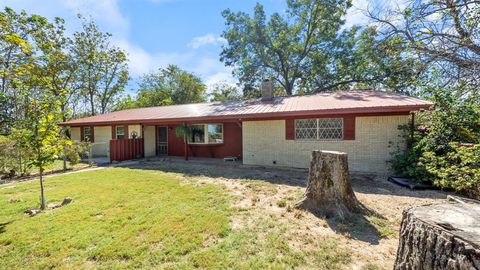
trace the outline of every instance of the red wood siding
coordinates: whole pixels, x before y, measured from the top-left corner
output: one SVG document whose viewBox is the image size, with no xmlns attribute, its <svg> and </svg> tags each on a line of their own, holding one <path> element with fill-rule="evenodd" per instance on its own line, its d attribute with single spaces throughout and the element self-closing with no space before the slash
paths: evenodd
<svg viewBox="0 0 480 270">
<path fill-rule="evenodd" d="M 343 118 L 344 132 L 344 140 L 355 140 L 355 116 L 347 116 Z"/>
<path fill-rule="evenodd" d="M 112 135 L 111 139 L 114 140 L 116 139 L 116 126 L 114 125 L 111 126 Z"/>
<path fill-rule="evenodd" d="M 241 158 L 242 154 L 242 129 L 240 123 L 223 123 L 224 135 L 224 143 L 220 144 L 209 144 L 205 145 L 195 144 L 188 144 L 189 154 L 190 157 L 222 158 L 229 156 L 233 156 Z M 184 143 L 183 138 L 178 138 L 175 133 L 175 126 L 168 126 L 168 156 L 184 156 Z"/>
<path fill-rule="evenodd" d="M 110 140 L 110 161 L 119 161 L 130 160 L 144 157 L 144 144 L 143 137 L 139 139 L 128 139 Z"/>
<path fill-rule="evenodd" d="M 286 140 L 294 140 L 295 138 L 295 120 L 293 119 L 286 119 L 286 130 L 285 132 Z"/>
<path fill-rule="evenodd" d="M 90 142 L 93 143 L 95 142 L 94 126 L 90 126 L 90 131 L 91 135 L 90 138 Z"/>
</svg>

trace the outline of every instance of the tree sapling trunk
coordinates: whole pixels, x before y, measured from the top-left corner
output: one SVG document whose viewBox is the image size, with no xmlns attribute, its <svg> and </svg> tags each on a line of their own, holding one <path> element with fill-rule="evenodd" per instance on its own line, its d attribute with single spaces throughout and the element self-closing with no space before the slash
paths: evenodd
<svg viewBox="0 0 480 270">
<path fill-rule="evenodd" d="M 43 167 L 40 167 L 40 181 L 41 199 L 41 210 L 45 210 L 46 206 L 45 194 L 44 193 L 43 176 L 43 171 L 44 171 Z"/>
</svg>

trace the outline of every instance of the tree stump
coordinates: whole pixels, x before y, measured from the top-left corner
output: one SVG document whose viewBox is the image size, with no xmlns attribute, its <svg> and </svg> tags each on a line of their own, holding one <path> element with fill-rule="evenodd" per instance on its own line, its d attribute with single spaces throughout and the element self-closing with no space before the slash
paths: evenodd
<svg viewBox="0 0 480 270">
<path fill-rule="evenodd" d="M 347 154 L 342 152 L 326 151 L 313 151 L 311 160 L 307 187 L 303 198 L 300 202 L 296 204 L 296 207 L 307 210 L 315 214 L 327 217 L 339 217 L 341 220 L 347 217 L 353 212 L 361 212 L 362 208 L 355 195 L 351 187 L 349 180 L 348 164 L 347 159 Z"/>
<path fill-rule="evenodd" d="M 394 269 L 400 270 L 401 269 L 457 269 L 461 270 L 474 269 L 480 269 L 480 205 L 477 203 L 470 203 L 463 202 L 459 203 L 450 203 L 444 204 L 420 206 L 403 211 L 403 218 L 400 231 L 400 240 Z"/>
</svg>

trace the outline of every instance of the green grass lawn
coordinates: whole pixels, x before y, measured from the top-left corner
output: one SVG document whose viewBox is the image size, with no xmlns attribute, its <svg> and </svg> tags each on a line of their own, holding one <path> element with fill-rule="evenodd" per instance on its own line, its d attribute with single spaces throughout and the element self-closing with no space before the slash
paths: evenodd
<svg viewBox="0 0 480 270">
<path fill-rule="evenodd" d="M 62 269 L 97 268 L 104 269 L 139 268 L 189 269 L 194 267 L 205 268 L 234 268 L 238 269 L 261 268 L 279 269 L 303 266 L 308 262 L 325 269 L 337 268 L 349 262 L 349 254 L 337 249 L 336 243 L 326 239 L 320 239 L 320 249 L 312 251 L 301 251 L 291 248 L 284 234 L 289 226 L 275 224 L 266 217 L 255 221 L 255 227 L 232 230 L 230 221 L 236 210 L 230 207 L 231 198 L 220 184 L 201 184 L 191 179 L 185 179 L 178 174 L 149 170 L 138 170 L 119 168 L 108 168 L 46 178 L 46 194 L 48 202 L 59 202 L 65 197 L 73 197 L 73 202 L 66 206 L 30 217 L 22 213 L 27 209 L 38 206 L 39 196 L 38 180 L 9 185 L 0 186 L 0 269 L 33 269 L 58 268 Z"/>
</svg>

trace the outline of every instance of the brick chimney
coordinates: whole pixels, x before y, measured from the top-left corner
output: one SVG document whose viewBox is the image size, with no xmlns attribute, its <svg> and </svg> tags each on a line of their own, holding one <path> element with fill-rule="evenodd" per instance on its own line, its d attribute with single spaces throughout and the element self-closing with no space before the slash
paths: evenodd
<svg viewBox="0 0 480 270">
<path fill-rule="evenodd" d="M 266 79 L 262 81 L 261 86 L 261 92 L 262 96 L 261 100 L 263 101 L 267 101 L 272 100 L 274 96 L 273 93 L 273 84 L 270 80 Z"/>
</svg>

